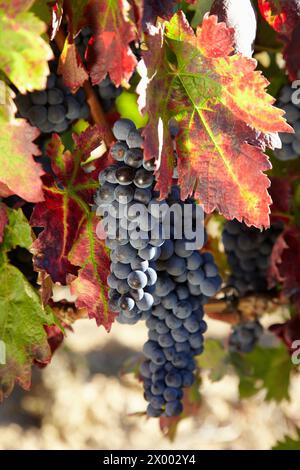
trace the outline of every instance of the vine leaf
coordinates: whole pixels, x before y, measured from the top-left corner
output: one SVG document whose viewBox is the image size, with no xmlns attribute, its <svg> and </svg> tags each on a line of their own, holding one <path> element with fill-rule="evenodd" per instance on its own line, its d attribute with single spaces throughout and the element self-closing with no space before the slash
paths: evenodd
<svg viewBox="0 0 300 470">
<path fill-rule="evenodd" d="M 289 74 L 290 79 L 291 81 L 295 80 L 300 77 L 298 75 L 300 68 L 300 57 L 299 53 L 300 33 L 300 15 L 299 17 L 299 21 L 292 34 L 291 39 L 288 43 L 284 49 L 284 57 Z"/>
<path fill-rule="evenodd" d="M 94 220 L 90 208 L 93 203 L 94 194 L 98 184 L 97 179 L 99 171 L 107 165 L 108 161 L 107 155 L 95 160 L 96 169 L 91 173 L 85 171 L 84 164 L 89 158 L 92 151 L 99 147 L 102 142 L 103 133 L 100 126 L 96 125 L 88 128 L 79 135 L 73 134 L 74 148 L 72 152 L 66 150 L 59 136 L 54 133 L 47 149 L 47 153 L 50 158 L 55 178 L 47 176 L 43 178 L 45 201 L 37 204 L 34 209 L 30 222 L 32 226 L 42 227 L 43 230 L 33 244 L 34 264 L 36 270 L 49 274 L 53 282 L 58 282 L 64 285 L 71 283 L 72 289 L 77 295 L 76 305 L 80 308 L 85 308 L 90 317 L 95 317 L 98 324 L 103 324 L 108 330 L 113 319 L 107 308 L 105 283 L 107 275 L 108 256 L 103 247 L 103 241 L 98 241 L 94 232 Z"/>
<path fill-rule="evenodd" d="M 245 0 L 241 2 L 238 0 L 214 0 L 210 12 L 211 15 L 216 15 L 220 21 L 225 22 L 228 27 L 234 28 L 234 48 L 235 52 L 239 52 L 249 57 L 252 57 L 253 49 L 257 28 L 257 24 L 256 15 L 251 0 Z"/>
<path fill-rule="evenodd" d="M 9 264 L 2 264 L 0 270 L 0 338 L 5 347 L 6 360 L 4 365 L 0 365 L 0 401 L 12 391 L 15 381 L 25 389 L 29 389 L 30 385 L 31 369 L 32 362 L 34 359 L 45 362 L 49 362 L 51 357 L 51 352 L 47 340 L 47 335 L 44 329 L 44 325 L 54 323 L 54 318 L 49 309 L 44 310 L 40 302 L 39 296 L 20 271 L 15 267 Z"/>
<path fill-rule="evenodd" d="M 157 0 L 139 1 L 134 1 L 141 10 L 140 15 L 142 17 L 142 21 L 145 29 L 147 30 L 150 25 L 155 25 L 156 21 L 158 17 L 169 20 L 175 12 L 175 9 L 178 4 L 178 0 Z"/>
<path fill-rule="evenodd" d="M 8 222 L 8 219 L 6 205 L 2 203 L 0 203 L 0 243 L 4 242 L 3 241 L 4 231 L 5 227 Z"/>
<path fill-rule="evenodd" d="M 275 446 L 271 449 L 274 450 L 300 450 L 300 429 L 298 429 L 296 438 L 295 439 L 291 437 L 284 437 L 286 438 L 282 441 L 277 442 Z"/>
<path fill-rule="evenodd" d="M 293 226 L 291 227 L 287 227 L 277 239 L 274 245 L 271 256 L 268 277 L 270 287 L 273 287 L 278 282 L 282 284 L 283 294 L 299 307 L 300 307 L 300 273 L 299 269 L 300 257 L 300 230 Z"/>
<path fill-rule="evenodd" d="M 108 72 L 112 81 L 118 86 L 128 82 L 135 68 L 137 62 L 135 57 L 129 46 L 130 42 L 136 39 L 136 34 L 134 26 L 130 20 L 128 15 L 129 7 L 127 0 L 113 0 L 109 1 L 97 0 L 91 0 L 86 10 L 89 23 L 95 36 L 88 46 L 87 51 L 87 61 L 91 79 L 93 84 L 97 84 L 103 80 Z"/>
<path fill-rule="evenodd" d="M 258 0 L 258 4 L 262 15 L 274 30 L 283 35 L 287 37 L 291 37 L 291 35 L 296 25 L 300 18 L 300 0 Z"/>
<path fill-rule="evenodd" d="M 85 10 L 90 0 L 68 0 L 64 2 L 64 8 L 67 15 L 69 26 L 69 30 L 74 36 L 78 32 L 81 27 L 85 24 L 84 16 Z"/>
<path fill-rule="evenodd" d="M 277 348 L 265 348 L 257 346 L 253 351 L 245 355 L 232 354 L 232 361 L 240 377 L 239 389 L 241 398 L 246 398 L 255 394 L 260 390 L 266 389 L 266 400 L 274 400 L 278 402 L 289 397 L 289 391 L 290 375 L 294 367 L 286 347 L 281 343 Z"/>
<path fill-rule="evenodd" d="M 273 107 L 274 99 L 266 93 L 267 81 L 260 73 L 255 71 L 256 61 L 240 55 L 230 55 L 233 50 L 233 30 L 218 22 L 216 16 L 205 17 L 195 35 L 182 12 L 178 12 L 166 26 L 164 38 L 162 28 L 158 29 L 156 34 L 148 37 L 148 50 L 144 55 L 144 62 L 141 66 L 142 79 L 139 85 L 140 107 L 149 113 L 149 123 L 144 131 L 145 159 L 157 158 L 157 185 L 161 198 L 166 196 L 171 187 L 174 163 L 173 144 L 168 125 L 171 118 L 177 121 L 179 132 L 176 138 L 176 148 L 178 156 L 178 173 L 182 200 L 194 193 L 206 212 L 212 212 L 215 208 L 228 219 L 234 218 L 257 227 L 269 227 L 269 207 L 271 199 L 267 191 L 270 183 L 264 172 L 272 166 L 262 150 L 269 141 L 268 137 L 272 132 L 293 132 L 283 118 L 283 111 Z M 256 138 L 260 134 L 260 143 Z"/>
<path fill-rule="evenodd" d="M 18 88 L 21 93 L 35 89 L 43 89 L 46 85 L 46 80 L 49 73 L 49 69 L 47 61 L 51 59 L 53 55 L 50 47 L 41 36 L 46 30 L 46 25 L 31 12 L 25 10 L 30 7 L 32 2 L 0 2 L 0 68 L 8 77 L 13 84 Z"/>
<path fill-rule="evenodd" d="M 294 355 L 293 354 L 297 348 L 297 342 L 300 336 L 300 314 L 293 315 L 289 320 L 284 323 L 277 323 L 270 326 L 269 330 L 279 338 L 286 346 L 288 350 L 290 355 Z M 296 353 L 297 355 L 297 350 Z"/>
<path fill-rule="evenodd" d="M 55 3 L 52 7 L 52 18 L 51 31 L 50 38 L 52 41 L 55 37 L 60 27 L 62 21 L 63 15 L 63 0 L 59 0 L 55 2 Z"/>
<path fill-rule="evenodd" d="M 40 164 L 34 161 L 33 157 L 40 154 L 38 147 L 32 142 L 39 136 L 39 130 L 30 126 L 25 119 L 16 119 L 9 121 L 0 119 L 1 124 L 0 145 L 0 182 L 7 187 L 11 192 L 16 194 L 29 202 L 38 202 L 43 200 L 42 182 L 40 177 L 44 173 Z"/>
<path fill-rule="evenodd" d="M 88 78 L 88 74 L 85 69 L 80 56 L 77 50 L 76 46 L 74 42 L 70 42 L 70 36 L 68 36 L 65 41 L 63 49 L 60 57 L 58 69 L 58 73 L 63 75 L 64 84 L 71 89 L 72 93 L 76 93 L 80 87 L 82 87 L 84 83 Z"/>
<path fill-rule="evenodd" d="M 259 0 L 258 4 L 263 17 L 278 34 L 279 38 L 284 41 L 285 45 L 283 53 L 290 80 L 292 81 L 297 79 L 300 66 L 300 61 L 298 49 L 300 38 L 300 0 L 291 0 L 287 1 L 283 0 Z"/>
<path fill-rule="evenodd" d="M 48 363 L 51 357 L 51 352 L 47 340 L 47 335 L 44 326 L 55 324 L 55 319 L 50 309 L 43 309 L 38 294 L 18 269 L 9 263 L 7 252 L 18 246 L 28 249 L 32 242 L 31 228 L 21 209 L 17 210 L 6 208 L 6 214 L 7 218 L 0 250 L 0 337 L 2 354 L 0 364 L 0 401 L 12 391 L 15 381 L 27 390 L 30 386 L 31 366 L 34 360 L 41 361 Z"/>
<path fill-rule="evenodd" d="M 69 259 L 72 264 L 80 267 L 77 278 L 71 281 L 70 285 L 72 294 L 78 295 L 75 304 L 77 308 L 86 308 L 90 316 L 96 319 L 98 325 L 103 325 L 109 331 L 116 314 L 108 312 L 108 294 L 107 277 L 110 271 L 110 262 L 108 253 L 105 247 L 104 240 L 99 240 L 96 234 L 96 229 L 98 221 L 94 213 L 82 228 L 81 232 L 69 255 Z"/>
</svg>

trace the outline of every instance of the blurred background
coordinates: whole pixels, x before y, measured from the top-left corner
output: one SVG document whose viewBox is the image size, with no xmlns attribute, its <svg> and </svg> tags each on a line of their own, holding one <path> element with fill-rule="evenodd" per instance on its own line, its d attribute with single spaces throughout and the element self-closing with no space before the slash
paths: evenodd
<svg viewBox="0 0 300 470">
<path fill-rule="evenodd" d="M 264 401 L 265 391 L 260 392 L 255 396 L 246 400 L 239 400 L 237 375 L 229 374 L 217 382 L 210 381 L 207 370 L 202 372 L 201 401 L 199 409 L 190 417 L 180 421 L 175 438 L 171 440 L 159 429 L 159 422 L 154 418 L 148 419 L 140 413 L 145 411 L 146 403 L 143 398 L 142 387 L 132 374 L 123 374 L 124 363 L 136 360 L 146 338 L 146 328 L 142 322 L 134 327 L 114 324 L 111 333 L 107 334 L 103 328 L 97 328 L 92 320 L 80 320 L 75 323 L 74 333 L 68 331 L 66 341 L 54 356 L 51 364 L 43 370 L 34 367 L 32 388 L 30 392 L 24 392 L 17 386 L 12 395 L 0 407 L 0 449 L 156 449 L 269 449 L 287 434 L 293 435 L 295 427 L 300 426 L 300 376 L 293 375 L 290 386 L 290 400 L 279 403 Z M 229 327 L 222 322 L 208 319 L 210 337 L 223 339 L 228 335 Z"/>
</svg>

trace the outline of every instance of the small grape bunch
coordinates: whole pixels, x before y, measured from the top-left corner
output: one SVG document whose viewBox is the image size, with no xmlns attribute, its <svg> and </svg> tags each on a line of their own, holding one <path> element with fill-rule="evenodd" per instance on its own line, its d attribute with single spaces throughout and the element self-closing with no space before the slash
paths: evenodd
<svg viewBox="0 0 300 470">
<path fill-rule="evenodd" d="M 21 117 L 28 119 L 31 125 L 39 128 L 41 132 L 46 134 L 54 132 L 61 133 L 67 130 L 70 125 L 79 118 L 86 119 L 89 117 L 89 108 L 86 102 L 85 94 L 83 89 L 78 90 L 76 94 L 72 94 L 70 89 L 64 85 L 62 77 L 57 75 L 57 60 L 54 60 L 50 65 L 51 72 L 47 80 L 47 84 L 45 89 L 41 91 L 36 91 L 25 94 L 17 94 L 15 101 L 18 112 Z"/>
<path fill-rule="evenodd" d="M 264 331 L 262 326 L 259 321 L 255 320 L 256 321 L 249 321 L 240 323 L 234 326 L 229 338 L 229 342 L 228 346 L 230 352 L 248 353 L 252 351 L 259 341 Z"/>
<path fill-rule="evenodd" d="M 229 265 L 231 269 L 231 274 L 228 284 L 236 289 L 241 296 L 245 295 L 252 292 L 265 292 L 268 290 L 267 273 L 269 266 L 270 258 L 274 244 L 282 230 L 280 225 L 274 224 L 267 230 L 261 231 L 254 227 L 249 227 L 235 220 L 226 222 L 224 228 L 222 238 Z"/>
</svg>

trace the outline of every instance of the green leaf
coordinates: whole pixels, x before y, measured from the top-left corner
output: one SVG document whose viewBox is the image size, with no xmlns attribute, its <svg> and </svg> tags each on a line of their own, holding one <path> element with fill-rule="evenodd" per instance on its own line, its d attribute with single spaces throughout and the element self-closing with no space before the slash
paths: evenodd
<svg viewBox="0 0 300 470">
<path fill-rule="evenodd" d="M 194 11 L 194 15 L 190 25 L 194 28 L 195 28 L 201 23 L 205 14 L 205 13 L 209 12 L 213 3 L 213 0 L 195 0 L 197 1 L 193 4 L 189 6 L 189 10 L 190 10 Z"/>
<path fill-rule="evenodd" d="M 30 10 L 33 13 L 40 19 L 45 23 L 49 25 L 51 22 L 51 0 L 36 0 L 32 6 Z"/>
<path fill-rule="evenodd" d="M 240 384 L 239 389 L 241 398 L 246 398 L 256 393 L 263 388 L 267 390 L 266 400 L 274 400 L 278 402 L 289 397 L 289 386 L 290 376 L 293 366 L 291 359 L 285 346 L 281 344 L 279 347 L 267 349 L 268 348 L 256 347 L 250 354 L 241 355 L 235 354 L 231 355 L 231 361 L 240 377 Z"/>
<path fill-rule="evenodd" d="M 228 356 L 222 345 L 218 340 L 212 339 L 207 339 L 205 343 L 205 348 L 204 353 L 197 357 L 197 363 L 201 368 L 206 369 L 210 369 L 210 376 L 211 380 L 216 381 L 220 380 L 225 374 L 227 370 L 227 360 Z"/>
<path fill-rule="evenodd" d="M 296 439 L 292 439 L 291 437 L 286 437 L 284 441 L 281 441 L 276 444 L 272 449 L 273 450 L 300 450 L 300 428 L 297 433 L 297 435 Z"/>
<path fill-rule="evenodd" d="M 46 25 L 31 12 L 23 12 L 14 17 L 8 16 L 2 11 L 0 11 L 0 68 L 17 88 L 22 93 L 36 89 L 45 89 L 47 76 L 49 73 L 49 69 L 47 61 L 51 59 L 53 55 L 50 46 L 40 37 L 46 30 Z"/>
<path fill-rule="evenodd" d="M 29 250 L 32 243 L 32 233 L 31 228 L 27 219 L 23 213 L 21 209 L 15 210 L 7 208 L 8 220 L 8 224 L 5 229 L 4 238 L 3 242 L 0 248 L 6 252 L 18 246 L 25 248 Z"/>
<path fill-rule="evenodd" d="M 50 360 L 51 354 L 50 348 L 47 341 L 47 335 L 43 325 L 50 325 L 55 323 L 54 317 L 50 309 L 45 310 L 42 306 L 39 297 L 37 293 L 18 269 L 11 265 L 4 263 L 0 268 L 0 336 L 2 351 L 5 350 L 5 358 L 2 353 L 1 363 L 6 362 L 0 366 L 0 401 L 12 391 L 15 382 L 19 383 L 23 388 L 28 389 L 30 386 L 31 374 L 31 366 L 34 359 L 41 361 L 45 361 Z"/>
<path fill-rule="evenodd" d="M 0 11 L 4 13 L 9 16 L 14 17 L 19 14 L 26 11 L 31 7 L 34 2 L 34 0 L 0 0 Z"/>
</svg>

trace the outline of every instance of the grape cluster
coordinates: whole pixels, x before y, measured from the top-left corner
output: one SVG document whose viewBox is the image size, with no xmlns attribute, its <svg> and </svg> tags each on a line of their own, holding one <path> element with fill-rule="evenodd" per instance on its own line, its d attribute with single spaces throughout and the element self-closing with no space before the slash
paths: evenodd
<svg viewBox="0 0 300 470">
<path fill-rule="evenodd" d="M 244 224 L 236 220 L 232 220 L 225 223 L 222 239 L 227 257 L 232 273 L 229 281 L 229 285 L 235 288 L 241 296 L 253 292 L 264 292 L 268 289 L 267 280 L 267 272 L 269 265 L 270 257 L 274 243 L 281 231 L 281 226 L 273 224 L 268 230 L 262 231 L 253 227 L 248 227 Z"/>
<path fill-rule="evenodd" d="M 182 411 L 183 388 L 193 384 L 196 365 L 194 357 L 203 351 L 203 334 L 206 330 L 206 324 L 204 320 L 203 304 L 220 289 L 221 281 L 218 270 L 210 253 L 202 253 L 193 249 L 187 249 L 186 243 L 192 240 L 176 239 L 174 237 L 165 241 L 161 248 L 161 252 L 156 264 L 158 276 L 154 292 L 155 305 L 146 321 L 149 330 L 148 339 L 144 346 L 144 353 L 147 358 L 141 366 L 141 374 L 143 378 L 145 399 L 149 402 L 147 409 L 147 414 L 154 417 L 163 416 L 178 416 Z M 174 203 L 183 205 L 194 202 L 190 201 L 184 203 L 180 202 L 178 188 L 173 188 L 170 198 L 166 201 L 170 206 Z"/>
<path fill-rule="evenodd" d="M 141 375 L 144 383 L 145 397 L 149 404 L 147 410 L 148 416 L 175 416 L 181 413 L 182 407 L 183 388 L 192 385 L 194 378 L 193 372 L 196 366 L 194 356 L 203 352 L 203 334 L 207 328 L 204 319 L 203 304 L 218 291 L 221 281 L 218 270 L 210 253 L 201 253 L 190 244 L 196 240 L 177 236 L 177 229 L 180 225 L 185 233 L 184 205 L 192 205 L 192 228 L 195 233 L 199 208 L 192 199 L 181 203 L 178 188 L 173 187 L 170 197 L 163 201 L 158 201 L 158 194 L 154 189 L 154 161 L 143 161 L 143 138 L 130 120 L 122 119 L 114 123 L 113 132 L 118 141 L 110 148 L 111 155 L 116 162 L 101 172 L 99 176 L 100 187 L 96 195 L 97 214 L 102 216 L 107 236 L 106 244 L 110 250 L 111 272 L 108 277 L 110 309 L 118 313 L 117 320 L 122 323 L 134 324 L 140 319 L 145 319 L 148 330 L 148 340 L 143 347 L 146 358 L 141 367 Z M 168 226 L 166 226 L 167 215 L 174 206 L 179 210 L 179 215 L 168 218 Z M 110 216 L 115 225 L 114 232 L 109 231 Z"/>
<path fill-rule="evenodd" d="M 256 345 L 263 333 L 263 328 L 259 321 L 249 321 L 240 323 L 234 326 L 229 338 L 229 352 L 237 352 L 248 353 L 252 351 Z"/>
<path fill-rule="evenodd" d="M 89 117 L 89 109 L 86 103 L 84 89 L 80 89 L 77 93 L 73 95 L 68 87 L 63 84 L 63 78 L 56 75 L 57 66 L 57 62 L 55 59 L 50 65 L 51 72 L 47 80 L 46 89 L 25 94 L 17 94 L 15 101 L 20 116 L 29 120 L 32 125 L 39 128 L 42 133 L 47 133 L 56 132 L 60 133 L 66 131 L 70 124 L 79 118 L 86 119 Z"/>
<path fill-rule="evenodd" d="M 111 310 L 119 313 L 118 321 L 122 323 L 135 324 L 141 317 L 145 319 L 154 302 L 153 292 L 157 277 L 154 261 L 160 256 L 160 247 L 164 241 L 160 238 L 151 238 L 151 222 L 149 225 L 149 205 L 152 200 L 154 180 L 153 173 L 153 162 L 143 162 L 142 138 L 140 133 L 135 127 L 131 120 L 121 119 L 114 124 L 113 133 L 118 140 L 111 148 L 111 156 L 116 160 L 115 164 L 108 167 L 99 174 L 100 187 L 97 193 L 95 201 L 98 207 L 97 212 L 104 217 L 104 227 L 107 232 L 106 245 L 110 248 L 111 266 L 111 273 L 108 277 L 109 293 L 109 306 Z M 112 221 L 113 231 L 109 232 L 109 225 Z"/>
<path fill-rule="evenodd" d="M 280 133 L 280 137 L 282 142 L 282 149 L 276 149 L 274 152 L 275 157 L 279 160 L 285 161 L 294 160 L 300 155 L 300 107 L 299 92 L 296 97 L 294 94 L 295 90 L 289 85 L 285 85 L 282 89 L 277 103 L 278 107 L 284 110 L 286 114 L 285 117 L 290 125 L 294 128 L 295 134 L 284 133 Z M 294 102 L 298 95 L 298 103 Z"/>
</svg>

